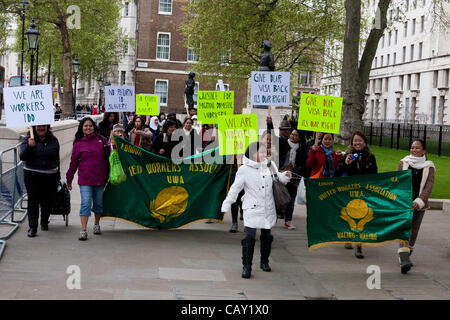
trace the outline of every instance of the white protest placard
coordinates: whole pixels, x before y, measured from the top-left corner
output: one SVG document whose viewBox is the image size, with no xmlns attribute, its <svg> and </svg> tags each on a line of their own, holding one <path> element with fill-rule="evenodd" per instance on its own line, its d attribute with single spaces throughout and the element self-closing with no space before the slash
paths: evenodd
<svg viewBox="0 0 450 320">
<path fill-rule="evenodd" d="M 105 112 L 135 112 L 136 106 L 135 108 L 136 103 L 135 90 L 134 86 L 105 86 Z"/>
<path fill-rule="evenodd" d="M 5 88 L 4 91 L 4 106 L 6 118 L 6 126 L 11 128 L 12 127 L 35 126 L 40 125 L 50 125 L 54 123 L 54 114 L 53 105 L 52 90 L 50 85 L 37 85 L 35 86 L 28 86 Z"/>
<path fill-rule="evenodd" d="M 251 72 L 251 105 L 270 106 L 289 106 L 290 100 L 290 73 L 288 72 L 253 71 Z"/>
</svg>

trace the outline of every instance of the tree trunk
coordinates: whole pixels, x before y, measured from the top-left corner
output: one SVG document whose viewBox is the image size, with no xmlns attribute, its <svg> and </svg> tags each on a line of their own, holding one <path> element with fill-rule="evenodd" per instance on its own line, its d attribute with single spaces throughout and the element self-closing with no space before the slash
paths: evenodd
<svg viewBox="0 0 450 320">
<path fill-rule="evenodd" d="M 341 85 L 343 104 L 340 133 L 338 139 L 343 143 L 349 143 L 351 136 L 354 132 L 363 130 L 363 122 L 362 118 L 365 110 L 365 94 L 373 60 L 375 56 L 379 41 L 382 36 L 387 25 L 386 15 L 391 0 L 380 0 L 378 6 L 378 10 L 374 20 L 374 24 L 367 41 L 361 59 L 359 63 L 360 27 L 361 21 L 361 1 L 357 0 L 345 0 L 346 20 L 346 27 L 344 39 L 343 64 L 342 68 Z"/>
<path fill-rule="evenodd" d="M 59 26 L 62 39 L 63 51 L 63 61 L 62 65 L 63 77 L 63 90 L 62 109 L 63 115 L 68 116 L 74 113 L 73 99 L 72 78 L 72 58 L 70 40 L 68 30 L 64 19 Z"/>
</svg>

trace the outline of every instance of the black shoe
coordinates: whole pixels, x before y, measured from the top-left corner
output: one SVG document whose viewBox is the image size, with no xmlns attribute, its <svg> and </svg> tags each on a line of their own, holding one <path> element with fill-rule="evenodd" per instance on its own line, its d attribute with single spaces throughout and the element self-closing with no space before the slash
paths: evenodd
<svg viewBox="0 0 450 320">
<path fill-rule="evenodd" d="M 245 266 L 243 267 L 242 278 L 246 278 L 247 279 L 251 277 L 251 272 L 252 270 L 250 266 Z"/>
<path fill-rule="evenodd" d="M 412 264 L 409 258 L 410 252 L 405 248 L 400 248 L 398 252 L 399 256 L 400 265 L 402 274 L 407 274 L 407 272 L 411 269 L 412 265 Z"/>
<path fill-rule="evenodd" d="M 363 259 L 364 257 L 363 253 L 362 252 L 362 248 L 361 246 L 357 246 L 355 250 L 355 257 L 359 259 Z"/>
<path fill-rule="evenodd" d="M 48 230 L 48 225 L 42 225 L 41 228 L 42 231 L 48 231 L 49 229 Z"/>
<path fill-rule="evenodd" d="M 37 231 L 30 228 L 28 231 L 28 237 L 35 237 L 37 232 Z"/>
<path fill-rule="evenodd" d="M 238 224 L 236 223 L 232 223 L 232 225 L 229 231 L 230 232 L 232 233 L 236 233 L 238 229 Z"/>
<path fill-rule="evenodd" d="M 268 263 L 269 262 L 262 262 L 260 263 L 260 267 L 263 271 L 267 272 L 271 272 L 271 269 Z"/>
</svg>

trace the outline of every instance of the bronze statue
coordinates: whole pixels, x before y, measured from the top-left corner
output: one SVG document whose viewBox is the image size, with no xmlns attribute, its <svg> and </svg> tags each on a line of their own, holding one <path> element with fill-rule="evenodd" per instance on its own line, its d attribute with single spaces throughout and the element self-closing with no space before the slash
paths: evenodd
<svg viewBox="0 0 450 320">
<path fill-rule="evenodd" d="M 264 48 L 264 51 L 261 57 L 260 64 L 260 71 L 274 71 L 275 69 L 274 55 L 270 52 L 272 47 L 272 43 L 268 40 L 264 40 L 263 43 L 262 47 Z"/>
<path fill-rule="evenodd" d="M 195 73 L 191 72 L 189 74 L 189 78 L 186 82 L 185 90 L 186 102 L 188 106 L 189 110 L 190 109 L 194 108 L 194 101 L 193 97 L 195 90 L 195 80 L 194 82 Z"/>
</svg>

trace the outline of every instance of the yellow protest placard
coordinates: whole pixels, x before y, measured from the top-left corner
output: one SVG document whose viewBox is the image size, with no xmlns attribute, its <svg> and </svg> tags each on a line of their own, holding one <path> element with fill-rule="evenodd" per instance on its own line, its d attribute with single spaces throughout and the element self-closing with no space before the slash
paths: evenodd
<svg viewBox="0 0 450 320">
<path fill-rule="evenodd" d="M 139 115 L 159 115 L 159 98 L 157 95 L 143 94 L 136 94 L 136 114 Z"/>
<path fill-rule="evenodd" d="M 258 133 L 257 114 L 247 114 L 245 115 L 232 115 L 219 117 L 218 124 L 219 146 L 219 151 L 220 155 L 244 154 L 248 146 L 252 143 L 258 141 Z"/>
<path fill-rule="evenodd" d="M 298 129 L 302 130 L 320 132 L 338 134 L 340 129 L 340 126 L 343 98 L 302 93 L 299 111 Z"/>
<path fill-rule="evenodd" d="M 197 110 L 198 123 L 205 124 L 218 124 L 218 118 L 221 116 L 228 116 L 234 114 L 234 91 L 198 91 Z"/>
</svg>

